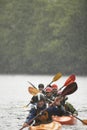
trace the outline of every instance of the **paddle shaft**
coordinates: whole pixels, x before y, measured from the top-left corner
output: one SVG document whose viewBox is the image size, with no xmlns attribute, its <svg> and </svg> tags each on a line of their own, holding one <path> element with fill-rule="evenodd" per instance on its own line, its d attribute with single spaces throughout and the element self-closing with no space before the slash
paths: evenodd
<svg viewBox="0 0 87 130">
<path fill-rule="evenodd" d="M 31 85 L 33 86 L 31 87 L 35 87 L 33 88 L 38 89 L 29 81 L 27 82 Z"/>
<path fill-rule="evenodd" d="M 87 125 L 87 120 L 85 121 L 76 116 L 71 113 L 72 112 L 66 111 L 69 113 L 74 117 L 80 121 L 84 124 Z"/>
</svg>

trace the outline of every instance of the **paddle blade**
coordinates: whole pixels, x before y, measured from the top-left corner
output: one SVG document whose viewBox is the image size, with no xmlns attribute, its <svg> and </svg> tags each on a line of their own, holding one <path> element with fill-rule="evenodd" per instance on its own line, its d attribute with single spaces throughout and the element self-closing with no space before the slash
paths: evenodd
<svg viewBox="0 0 87 130">
<path fill-rule="evenodd" d="M 76 82 L 74 82 L 70 84 L 62 91 L 61 95 L 64 96 L 69 95 L 75 92 L 77 89 L 78 88 Z"/>
<path fill-rule="evenodd" d="M 86 125 L 87 125 L 87 120 L 82 120 L 82 123 Z"/>
<path fill-rule="evenodd" d="M 59 73 L 56 74 L 53 78 L 49 85 L 53 82 L 58 80 L 62 75 L 63 74 L 59 72 Z"/>
<path fill-rule="evenodd" d="M 70 84 L 75 81 L 76 78 L 74 74 L 70 75 L 68 79 L 66 81 L 63 86 L 66 86 Z"/>
<path fill-rule="evenodd" d="M 40 92 L 39 91 L 39 90 L 35 88 L 31 87 L 28 87 L 28 92 L 34 96 L 35 95 Z"/>
<path fill-rule="evenodd" d="M 31 86 L 37 89 L 30 81 L 27 81 Z"/>
</svg>

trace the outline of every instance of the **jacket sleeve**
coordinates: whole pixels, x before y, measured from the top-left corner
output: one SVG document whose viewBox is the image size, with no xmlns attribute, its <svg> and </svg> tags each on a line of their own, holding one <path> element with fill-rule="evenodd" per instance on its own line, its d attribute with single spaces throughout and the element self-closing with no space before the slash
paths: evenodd
<svg viewBox="0 0 87 130">
<path fill-rule="evenodd" d="M 77 114 L 78 116 L 78 114 L 77 110 L 72 106 L 74 105 L 69 104 L 71 103 L 66 102 L 65 107 L 66 111 L 68 111 L 72 113 L 73 114 Z"/>
<path fill-rule="evenodd" d="M 25 121 L 25 123 L 30 124 L 33 122 L 31 120 L 36 116 L 36 112 L 35 108 L 32 108 L 30 112 L 29 110 L 29 113 Z"/>
<path fill-rule="evenodd" d="M 52 115 L 59 115 L 57 116 L 67 115 L 67 114 L 63 106 L 61 105 L 59 106 L 54 106 L 47 109 L 49 110 L 47 110 L 49 114 L 50 118 Z"/>
</svg>

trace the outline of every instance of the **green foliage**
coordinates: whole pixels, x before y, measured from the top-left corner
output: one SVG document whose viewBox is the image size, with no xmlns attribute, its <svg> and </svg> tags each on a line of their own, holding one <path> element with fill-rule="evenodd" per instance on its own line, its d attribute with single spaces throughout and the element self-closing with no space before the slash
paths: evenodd
<svg viewBox="0 0 87 130">
<path fill-rule="evenodd" d="M 7 73 L 12 74 L 16 73 L 17 74 L 52 74 L 60 71 L 64 74 L 67 74 L 74 73 L 78 75 L 87 75 L 87 69 L 86 65 L 87 61 L 87 43 L 86 45 L 87 37 L 87 26 L 86 22 L 87 12 L 87 1 L 85 0 L 30 0 L 0 0 L 0 73 L 3 74 Z"/>
</svg>

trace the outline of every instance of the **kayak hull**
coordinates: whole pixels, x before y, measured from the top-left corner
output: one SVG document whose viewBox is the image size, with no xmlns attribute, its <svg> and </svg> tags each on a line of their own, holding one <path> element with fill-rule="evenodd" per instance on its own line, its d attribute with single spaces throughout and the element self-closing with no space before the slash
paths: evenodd
<svg viewBox="0 0 87 130">
<path fill-rule="evenodd" d="M 61 124 L 59 122 L 53 121 L 51 123 L 43 124 L 41 124 L 37 126 L 31 126 L 30 125 L 29 130 L 61 130 Z"/>
<path fill-rule="evenodd" d="M 62 117 L 58 116 L 52 116 L 52 120 L 60 123 L 63 125 L 75 125 L 77 123 L 77 119 L 75 117 L 71 116 L 60 116 Z"/>
</svg>

